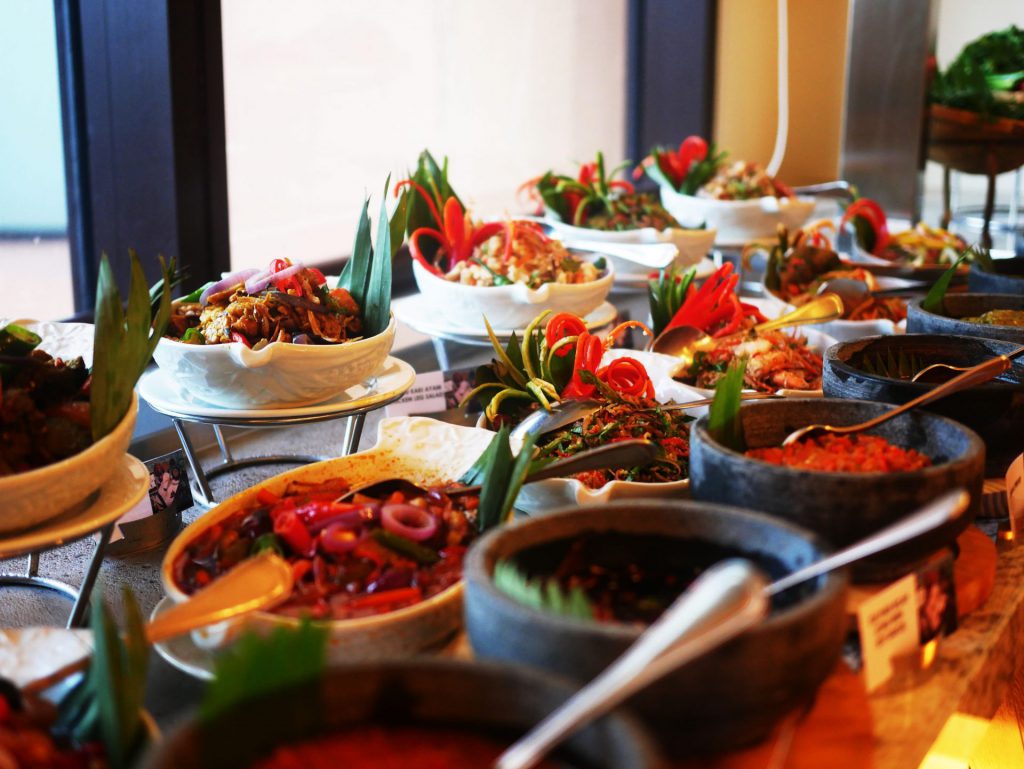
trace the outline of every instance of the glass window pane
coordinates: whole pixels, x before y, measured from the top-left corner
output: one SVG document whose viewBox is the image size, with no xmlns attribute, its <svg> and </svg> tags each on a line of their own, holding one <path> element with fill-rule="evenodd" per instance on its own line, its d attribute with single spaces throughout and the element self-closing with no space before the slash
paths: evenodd
<svg viewBox="0 0 1024 769">
<path fill-rule="evenodd" d="M 63 142 L 53 2 L 30 0 L 5 0 L 0 7 L 0 202 L 0 317 L 51 319 L 66 317 L 74 312 L 70 255 L 67 237 Z"/>
<path fill-rule="evenodd" d="M 222 0 L 225 93 L 231 250 L 233 266 L 258 266 L 275 257 L 286 256 L 314 262 L 350 252 L 358 208 L 366 191 L 378 197 L 387 172 L 399 180 L 422 148 L 450 156 L 452 182 L 480 215 L 516 212 L 515 189 L 528 177 L 552 167 L 570 171 L 602 148 L 613 162 L 622 158 L 625 141 L 626 0 L 577 0 L 482 3 L 471 0 L 388 0 L 372 3 L 341 3 L 317 0 L 287 7 L 271 0 Z"/>
</svg>

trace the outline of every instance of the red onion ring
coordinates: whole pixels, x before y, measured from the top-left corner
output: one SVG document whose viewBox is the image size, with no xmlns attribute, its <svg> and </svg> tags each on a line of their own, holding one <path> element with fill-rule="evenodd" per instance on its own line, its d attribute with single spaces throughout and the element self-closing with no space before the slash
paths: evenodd
<svg viewBox="0 0 1024 769">
<path fill-rule="evenodd" d="M 199 301 L 201 305 L 206 305 L 210 296 L 225 290 L 237 284 L 242 283 L 259 271 L 254 268 L 245 268 L 231 273 L 204 289 L 200 296 Z"/>
<path fill-rule="evenodd" d="M 308 344 L 310 343 L 308 334 L 303 333 L 295 335 L 292 339 L 292 343 L 297 344 Z"/>
<path fill-rule="evenodd" d="M 324 551 L 334 554 L 340 554 L 349 552 L 357 546 L 362 538 L 362 533 L 342 523 L 334 523 L 325 527 L 319 536 L 319 545 Z"/>
<path fill-rule="evenodd" d="M 270 270 L 264 270 L 258 272 L 250 277 L 245 284 L 245 289 L 248 294 L 253 295 L 264 289 L 269 283 L 271 274 Z"/>
<path fill-rule="evenodd" d="M 438 526 L 437 521 L 434 516 L 422 508 L 413 505 L 401 503 L 384 504 L 381 510 L 381 523 L 384 528 L 393 533 L 415 541 L 423 541 L 429 539 L 436 533 Z"/>
</svg>

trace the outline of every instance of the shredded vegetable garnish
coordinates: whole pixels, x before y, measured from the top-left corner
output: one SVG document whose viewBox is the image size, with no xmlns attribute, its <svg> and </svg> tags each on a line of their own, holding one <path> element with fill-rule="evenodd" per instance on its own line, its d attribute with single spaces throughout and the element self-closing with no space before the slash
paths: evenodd
<svg viewBox="0 0 1024 769">
<path fill-rule="evenodd" d="M 693 420 L 682 411 L 665 411 L 654 400 L 639 398 L 610 403 L 558 433 L 540 448 L 538 460 L 550 460 L 571 456 L 586 450 L 622 440 L 642 438 L 654 441 L 663 450 L 663 456 L 650 464 L 626 469 L 588 471 L 574 476 L 589 487 L 598 488 L 613 480 L 659 483 L 683 480 L 688 477 L 689 437 L 689 423 Z"/>
</svg>

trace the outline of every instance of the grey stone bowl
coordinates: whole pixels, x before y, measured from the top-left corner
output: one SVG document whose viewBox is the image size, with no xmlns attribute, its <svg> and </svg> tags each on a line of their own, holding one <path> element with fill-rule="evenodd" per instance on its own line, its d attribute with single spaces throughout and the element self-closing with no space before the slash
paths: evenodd
<svg viewBox="0 0 1024 769">
<path fill-rule="evenodd" d="M 873 360 L 878 354 L 884 358 L 913 355 L 922 366 L 940 362 L 961 366 L 972 366 L 1019 348 L 1015 343 L 981 338 L 946 335 L 909 334 L 905 335 L 869 337 L 832 346 L 824 356 L 823 388 L 825 396 L 903 404 L 935 388 L 935 384 L 919 383 L 868 373 L 863 367 L 864 359 Z M 949 417 L 976 431 L 986 445 L 985 477 L 1002 477 L 1015 457 L 1024 451 L 1024 357 L 1018 357 L 1010 370 L 997 379 L 940 400 L 925 407 L 927 411 Z"/>
<path fill-rule="evenodd" d="M 1024 310 L 1024 296 L 1009 294 L 946 294 L 942 314 L 928 312 L 921 307 L 923 300 L 908 302 L 907 332 L 914 334 L 946 334 L 996 339 L 1024 344 L 1024 327 L 1000 326 L 972 323 L 960 320 L 964 317 L 974 317 L 994 309 L 1005 309 Z"/>
<path fill-rule="evenodd" d="M 266 757 L 278 746 L 321 737 L 346 728 L 367 724 L 396 723 L 428 727 L 433 725 L 479 732 L 509 745 L 574 693 L 577 687 L 568 682 L 521 667 L 423 658 L 412 660 L 394 660 L 331 668 L 326 675 L 310 684 L 288 688 L 233 707 L 208 724 L 191 715 L 162 742 L 152 747 L 142 762 L 143 769 L 176 769 L 180 767 L 243 769 Z M 663 755 L 646 728 L 622 711 L 615 711 L 574 735 L 554 757 L 575 769 L 664 769 Z"/>
<path fill-rule="evenodd" d="M 836 548 L 844 547 L 880 530 L 948 490 L 962 486 L 972 495 L 969 512 L 955 521 L 914 540 L 858 563 L 853 570 L 854 581 L 887 581 L 907 573 L 933 553 L 952 544 L 977 513 L 980 506 L 985 450 L 981 439 L 971 429 L 942 416 L 915 410 L 893 419 L 870 431 L 901 447 L 913 448 L 932 458 L 933 466 L 916 471 L 889 473 L 839 473 L 812 471 L 767 463 L 726 448 L 709 436 L 707 415 L 701 418 L 691 427 L 691 483 L 695 499 L 744 506 L 777 516 L 816 533 Z M 850 425 L 860 423 L 894 407 L 887 404 L 830 398 L 751 401 L 740 408 L 742 427 L 749 448 L 777 447 L 790 432 L 811 424 Z"/>
<path fill-rule="evenodd" d="M 972 264 L 968 274 L 968 291 L 976 293 L 1011 294 L 1024 296 L 1024 256 L 1014 258 L 993 260 L 993 266 L 994 272 L 987 272 L 977 263 Z"/>
<path fill-rule="evenodd" d="M 818 559 L 828 550 L 821 540 L 793 525 L 748 511 L 690 501 L 630 500 L 584 509 L 566 509 L 494 530 L 471 547 L 464 569 L 466 626 L 472 647 L 478 657 L 520 662 L 583 681 L 595 677 L 639 637 L 641 627 L 569 618 L 525 606 L 497 589 L 493 581 L 494 564 L 501 559 L 523 559 L 523 565 L 546 552 L 549 556 L 582 532 L 611 533 L 617 553 L 645 561 L 674 556 L 675 548 L 689 552 L 739 550 L 775 578 Z M 762 740 L 785 714 L 808 703 L 837 663 L 846 631 L 845 599 L 846 575 L 843 571 L 824 577 L 784 595 L 788 602 L 757 627 L 701 657 L 632 697 L 626 704 L 652 727 L 671 755 L 682 756 L 728 749 Z M 648 545 L 652 536 L 663 543 L 659 549 Z"/>
</svg>

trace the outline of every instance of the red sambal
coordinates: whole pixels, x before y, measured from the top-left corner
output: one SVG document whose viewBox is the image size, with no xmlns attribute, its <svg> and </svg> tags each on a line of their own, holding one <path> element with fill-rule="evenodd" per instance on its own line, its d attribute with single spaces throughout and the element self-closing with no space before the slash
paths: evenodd
<svg viewBox="0 0 1024 769">
<path fill-rule="evenodd" d="M 411 606 L 443 591 L 461 579 L 464 553 L 477 532 L 476 511 L 480 497 L 472 494 L 449 496 L 439 489 L 420 494 L 397 491 L 380 500 L 357 494 L 349 503 L 335 501 L 349 488 L 345 481 L 338 479 L 319 484 L 292 482 L 281 497 L 261 488 L 255 503 L 202 532 L 184 550 L 174 564 L 174 580 L 185 593 L 193 593 L 249 557 L 268 549 L 276 552 L 291 563 L 295 580 L 293 594 L 274 612 L 290 616 L 309 616 L 315 619 L 345 619 L 369 616 Z"/>
<path fill-rule="evenodd" d="M 254 765 L 253 769 L 332 769 L 339 766 L 348 769 L 490 769 L 504 748 L 499 742 L 485 736 L 449 728 L 423 728 L 404 726 L 362 726 L 330 736 L 278 748 L 267 758 Z M 553 763 L 542 761 L 535 765 L 540 769 L 553 769 Z"/>
<path fill-rule="evenodd" d="M 745 455 L 771 463 L 816 471 L 861 473 L 878 472 L 901 472 L 918 470 L 932 465 L 930 458 L 912 449 L 905 449 L 890 443 L 880 436 L 863 434 L 841 435 L 826 433 L 822 435 L 800 440 L 786 446 L 755 449 L 748 450 Z"/>
</svg>

